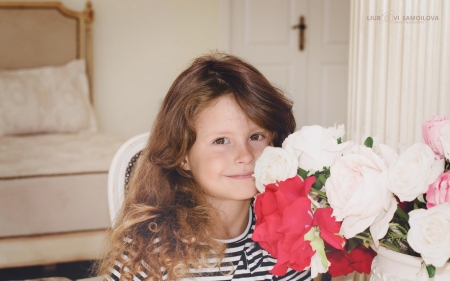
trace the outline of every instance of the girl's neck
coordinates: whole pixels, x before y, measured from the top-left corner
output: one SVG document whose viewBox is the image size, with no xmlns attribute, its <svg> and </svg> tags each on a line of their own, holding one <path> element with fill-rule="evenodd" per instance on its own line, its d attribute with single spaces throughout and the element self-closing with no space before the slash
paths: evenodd
<svg viewBox="0 0 450 281">
<path fill-rule="evenodd" d="M 220 205 L 218 204 L 219 202 L 212 202 L 214 207 L 216 208 L 218 212 L 219 220 L 216 221 L 216 225 L 214 227 L 214 238 L 223 240 L 227 239 L 231 239 L 237 237 L 243 233 L 246 228 L 248 224 L 249 216 L 249 210 L 251 199 L 243 201 L 220 201 Z"/>
</svg>

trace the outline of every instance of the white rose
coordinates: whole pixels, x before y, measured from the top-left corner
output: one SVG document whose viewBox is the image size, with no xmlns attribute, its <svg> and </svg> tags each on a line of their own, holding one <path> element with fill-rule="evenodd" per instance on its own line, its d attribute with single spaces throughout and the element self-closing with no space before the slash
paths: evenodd
<svg viewBox="0 0 450 281">
<path fill-rule="evenodd" d="M 450 160 L 450 124 L 448 124 L 442 127 L 440 132 L 441 134 L 440 139 L 443 147 L 444 153 L 444 157 L 449 160 Z"/>
<path fill-rule="evenodd" d="M 297 176 L 298 160 L 294 152 L 290 146 L 285 149 L 277 147 L 272 147 L 268 146 L 270 147 L 266 147 L 260 157 L 256 161 L 254 173 L 255 181 L 256 188 L 263 194 L 265 190 L 265 185 L 278 182 L 276 181 L 283 181 L 289 178 L 293 178 L 296 174 Z"/>
<path fill-rule="evenodd" d="M 411 201 L 428 190 L 429 184 L 433 183 L 444 170 L 444 159 L 435 160 L 435 154 L 429 146 L 421 143 L 414 144 L 405 151 L 389 166 L 388 179 L 388 187 L 394 194 L 398 196 L 401 201 Z"/>
<path fill-rule="evenodd" d="M 283 143 L 283 147 L 289 145 L 293 147 L 299 159 L 299 167 L 307 171 L 313 172 L 322 170 L 324 167 L 328 167 L 334 164 L 337 158 L 341 156 L 346 150 L 350 149 L 354 142 L 349 141 L 341 144 L 337 144 L 337 138 L 342 137 L 346 131 L 343 126 L 324 128 L 315 124 L 314 126 L 304 126 L 298 131 L 288 136 Z"/>
<path fill-rule="evenodd" d="M 379 240 L 383 238 L 387 233 L 389 228 L 389 224 L 393 218 L 398 205 L 397 200 L 393 197 L 392 196 L 390 203 L 390 204 L 387 210 L 383 210 L 383 212 L 378 215 L 373 223 L 370 227 L 370 232 L 372 236 L 374 244 L 378 249 L 379 244 Z"/>
<path fill-rule="evenodd" d="M 369 148 L 362 146 L 356 146 L 351 149 L 351 152 L 337 159 L 335 164 L 330 168 L 330 177 L 326 180 L 325 188 L 329 203 L 333 209 L 333 216 L 335 216 L 337 221 L 343 221 L 341 227 L 340 233 L 348 239 L 363 231 L 370 226 L 381 213 L 387 212 L 391 203 L 392 194 L 386 186 L 387 168 L 383 160 Z"/>
<path fill-rule="evenodd" d="M 450 203 L 446 203 L 427 209 L 419 209 L 409 212 L 409 223 L 411 227 L 408 233 L 407 238 L 408 243 L 416 252 L 420 253 L 426 264 L 431 264 L 437 267 L 442 267 L 450 257 Z"/>
<path fill-rule="evenodd" d="M 379 143 L 378 148 L 383 159 L 388 167 L 390 167 L 398 158 L 399 157 L 397 152 L 390 147 L 384 144 L 380 144 Z"/>
<path fill-rule="evenodd" d="M 334 138 L 338 139 L 343 137 L 345 134 L 345 127 L 343 124 L 339 125 L 338 124 L 337 129 L 335 124 L 334 128 L 335 130 L 334 134 Z"/>
</svg>

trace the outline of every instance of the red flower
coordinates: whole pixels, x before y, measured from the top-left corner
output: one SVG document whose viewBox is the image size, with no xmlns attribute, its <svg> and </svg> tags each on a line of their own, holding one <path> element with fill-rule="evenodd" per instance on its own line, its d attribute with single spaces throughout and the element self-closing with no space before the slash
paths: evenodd
<svg viewBox="0 0 450 281">
<path fill-rule="evenodd" d="M 285 274 L 288 266 L 294 270 L 301 271 L 306 267 L 310 265 L 311 258 L 314 253 L 309 242 L 304 240 L 304 235 L 311 229 L 313 220 L 312 216 L 311 203 L 307 196 L 310 189 L 315 180 L 314 177 L 307 178 L 304 183 L 300 177 L 297 176 L 278 183 L 278 186 L 274 184 L 267 185 L 264 193 L 257 196 L 255 206 L 255 210 L 257 219 L 252 239 L 257 242 L 274 257 L 278 259 L 276 264 L 271 271 L 272 274 L 280 276 Z"/>
<path fill-rule="evenodd" d="M 344 246 L 346 242 L 346 239 L 340 236 L 339 237 L 339 233 L 341 222 L 337 222 L 335 218 L 332 215 L 333 209 L 329 207 L 324 208 L 318 208 L 314 214 L 314 219 L 313 226 L 319 226 L 321 238 L 330 245 L 335 248 L 341 250 Z"/>
<path fill-rule="evenodd" d="M 360 244 L 357 247 L 352 250 L 349 254 L 351 262 L 351 267 L 352 265 L 353 269 L 360 273 L 364 273 L 369 274 L 371 270 L 371 267 L 373 259 L 376 255 L 376 252 L 370 248 L 366 248 L 366 247 Z"/>
<path fill-rule="evenodd" d="M 328 269 L 328 273 L 333 277 L 335 277 L 349 274 L 353 272 L 354 270 L 350 263 L 350 260 L 346 250 L 332 250 L 332 251 L 326 253 L 327 258 L 330 263 L 330 265 Z"/>
<path fill-rule="evenodd" d="M 376 255 L 376 254 L 371 248 L 367 248 L 360 244 L 356 247 L 349 253 L 345 250 L 336 251 L 334 250 L 327 253 L 326 256 L 330 263 L 330 268 L 329 266 L 328 273 L 333 277 L 338 277 L 336 276 L 346 275 L 355 271 L 360 273 L 364 273 L 369 274 L 371 270 L 371 266 L 373 259 Z"/>
<path fill-rule="evenodd" d="M 278 253 L 277 244 L 284 235 L 276 231 L 281 225 L 281 216 L 278 209 L 277 200 L 275 194 L 278 189 L 278 187 L 274 185 L 268 185 L 266 188 L 265 193 L 258 195 L 255 204 L 255 211 L 257 219 L 256 221 L 255 228 L 252 238 L 254 241 L 259 242 L 260 246 L 271 254 L 273 257 L 278 258 Z"/>
<path fill-rule="evenodd" d="M 314 254 L 314 252 L 310 245 L 310 241 L 304 241 L 304 235 L 311 229 L 313 220 L 311 209 L 311 201 L 306 197 L 301 197 L 293 202 L 288 206 L 284 210 L 281 227 L 277 231 L 284 234 L 284 236 L 278 245 L 279 247 L 279 257 L 277 263 L 272 272 L 278 273 L 277 268 L 281 266 L 284 270 L 281 275 L 285 275 L 288 266 L 294 270 L 301 271 L 311 263 L 311 258 Z"/>
</svg>

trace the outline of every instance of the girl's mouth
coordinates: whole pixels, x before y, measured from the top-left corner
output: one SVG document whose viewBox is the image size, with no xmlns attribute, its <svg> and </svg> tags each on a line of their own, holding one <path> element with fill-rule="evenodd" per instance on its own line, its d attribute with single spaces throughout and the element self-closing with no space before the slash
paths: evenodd
<svg viewBox="0 0 450 281">
<path fill-rule="evenodd" d="M 235 179 L 246 179 L 253 178 L 253 172 L 248 172 L 250 173 L 246 173 L 231 175 L 227 176 L 227 177 Z"/>
</svg>

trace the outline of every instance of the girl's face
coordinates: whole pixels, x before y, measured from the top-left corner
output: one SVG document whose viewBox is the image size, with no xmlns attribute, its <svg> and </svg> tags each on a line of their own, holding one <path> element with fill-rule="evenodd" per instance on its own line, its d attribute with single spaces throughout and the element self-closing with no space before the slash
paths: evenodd
<svg viewBox="0 0 450 281">
<path fill-rule="evenodd" d="M 201 187 L 215 200 L 246 200 L 256 195 L 255 181 L 252 175 L 254 171 L 255 161 L 269 144 L 269 137 L 268 132 L 251 121 L 244 113 L 232 97 L 226 95 L 219 98 L 199 113 L 195 124 L 196 134 L 196 140 L 186 157 L 185 169 L 190 170 Z"/>
</svg>

